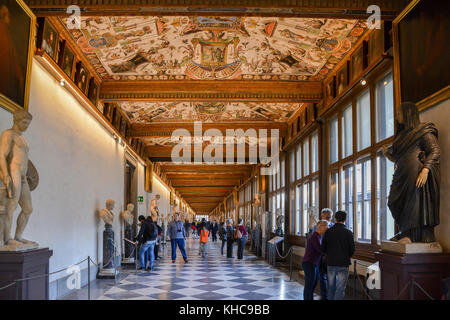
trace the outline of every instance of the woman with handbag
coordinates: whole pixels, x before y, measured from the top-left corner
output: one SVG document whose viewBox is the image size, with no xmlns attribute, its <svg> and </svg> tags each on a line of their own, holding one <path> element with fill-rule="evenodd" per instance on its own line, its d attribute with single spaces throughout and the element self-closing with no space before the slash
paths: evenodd
<svg viewBox="0 0 450 320">
<path fill-rule="evenodd" d="M 248 234 L 246 229 L 243 225 L 243 220 L 241 217 L 238 221 L 238 225 L 236 228 L 234 235 L 235 240 L 238 242 L 238 251 L 237 253 L 238 259 L 243 259 L 243 255 L 245 246 L 245 244 L 248 238 Z"/>
</svg>

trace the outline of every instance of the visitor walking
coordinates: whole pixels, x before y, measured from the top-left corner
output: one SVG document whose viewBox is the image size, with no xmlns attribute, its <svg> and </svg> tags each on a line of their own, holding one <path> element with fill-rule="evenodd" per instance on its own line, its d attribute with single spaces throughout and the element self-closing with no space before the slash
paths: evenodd
<svg viewBox="0 0 450 320">
<path fill-rule="evenodd" d="M 354 254 L 355 248 L 353 233 L 345 227 L 345 222 L 347 217 L 347 213 L 343 211 L 337 211 L 335 214 L 335 225 L 326 231 L 323 237 L 321 247 L 322 252 L 325 256 L 327 267 L 328 289 L 328 300 L 342 300 L 345 296 L 345 292 L 349 271 L 349 266 L 351 263 L 350 257 Z"/>
<path fill-rule="evenodd" d="M 319 266 L 319 279 L 321 296 L 321 300 L 327 300 L 327 276 L 325 259 L 321 259 Z M 330 228 L 335 224 L 331 221 L 332 219 L 333 211 L 329 208 L 325 208 L 321 210 L 321 212 L 320 219 L 328 222 L 328 228 Z M 313 228 L 312 232 L 318 231 L 317 230 L 317 225 Z"/>
<path fill-rule="evenodd" d="M 179 213 L 174 214 L 174 220 L 170 224 L 168 230 L 168 240 L 170 236 L 172 255 L 172 263 L 175 263 L 176 259 L 176 253 L 177 245 L 186 264 L 188 261 L 185 249 L 185 242 L 186 238 L 185 231 L 182 221 L 179 220 Z"/>
<path fill-rule="evenodd" d="M 190 224 L 188 220 L 186 218 L 184 225 L 184 226 L 186 233 L 186 237 L 189 238 Z"/>
<path fill-rule="evenodd" d="M 208 253 L 207 251 L 208 247 L 207 248 L 208 243 L 209 233 L 211 233 L 207 230 L 207 226 L 205 225 L 204 225 L 202 230 L 201 231 L 200 237 L 199 256 L 200 254 L 202 258 L 206 257 Z"/>
<path fill-rule="evenodd" d="M 233 220 L 229 218 L 226 229 L 227 243 L 227 258 L 233 258 L 232 254 L 233 250 L 233 241 L 234 233 Z"/>
<path fill-rule="evenodd" d="M 212 240 L 212 242 L 217 242 L 217 233 L 219 229 L 219 225 L 218 225 L 217 221 L 214 221 L 211 228 Z"/>
<path fill-rule="evenodd" d="M 227 226 L 226 222 L 222 222 L 219 228 L 219 237 L 222 242 L 221 249 L 221 255 L 225 254 L 224 253 L 224 248 L 226 244 L 227 240 L 227 233 L 226 226 Z"/>
<path fill-rule="evenodd" d="M 238 259 L 243 259 L 243 255 L 245 246 L 245 244 L 248 238 L 248 234 L 246 229 L 243 224 L 243 219 L 241 218 L 239 219 L 238 220 L 238 225 L 235 231 L 235 238 L 238 243 L 237 256 Z"/>
<path fill-rule="evenodd" d="M 156 242 L 154 250 L 155 260 L 158 260 L 160 258 L 159 255 L 159 250 L 161 242 L 162 233 L 162 229 L 158 224 L 156 220 L 154 223 L 156 227 L 158 230 L 157 239 L 156 237 Z"/>
<path fill-rule="evenodd" d="M 140 256 L 140 263 L 141 265 L 140 270 L 145 269 L 147 266 L 146 255 L 149 254 L 150 263 L 147 270 L 153 270 L 154 262 L 155 260 L 154 249 L 158 232 L 157 228 L 153 222 L 150 216 L 143 221 L 141 219 L 141 226 L 140 231 L 137 237 L 135 244 L 141 243 L 141 246 L 139 254 Z"/>
<path fill-rule="evenodd" d="M 322 236 L 326 231 L 328 227 L 328 222 L 324 220 L 320 220 L 315 227 L 316 231 L 308 238 L 306 246 L 305 254 L 302 260 L 302 267 L 304 271 L 305 277 L 304 295 L 304 300 L 313 300 L 314 293 L 317 283 L 319 276 L 319 266 L 321 259 L 322 254 L 321 249 Z"/>
</svg>

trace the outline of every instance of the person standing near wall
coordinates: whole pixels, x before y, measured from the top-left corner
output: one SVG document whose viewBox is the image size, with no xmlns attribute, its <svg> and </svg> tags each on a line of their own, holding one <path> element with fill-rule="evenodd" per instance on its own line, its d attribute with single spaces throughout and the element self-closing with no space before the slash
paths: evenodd
<svg viewBox="0 0 450 320">
<path fill-rule="evenodd" d="M 189 236 L 190 224 L 188 220 L 186 218 L 184 225 L 184 226 L 186 233 L 186 237 L 189 238 Z"/>
<path fill-rule="evenodd" d="M 315 227 L 316 231 L 309 237 L 307 242 L 305 254 L 302 260 L 302 267 L 304 271 L 305 275 L 304 300 L 313 300 L 314 295 L 314 291 L 316 287 L 319 276 L 319 266 L 322 254 L 321 249 L 322 236 L 326 231 L 328 227 L 328 222 L 324 220 L 320 220 Z"/>
<path fill-rule="evenodd" d="M 176 250 L 178 246 L 186 264 L 188 261 L 185 249 L 185 244 L 186 236 L 184 227 L 182 221 L 179 220 L 179 214 L 175 212 L 174 216 L 174 220 L 170 224 L 168 230 L 168 241 L 170 236 L 172 255 L 172 263 L 175 263 L 176 259 Z"/>
<path fill-rule="evenodd" d="M 142 221 L 142 225 L 139 234 L 135 243 L 137 244 L 138 240 L 141 244 L 140 253 L 140 261 L 141 265 L 140 270 L 145 269 L 147 264 L 146 257 L 147 253 L 149 254 L 149 258 L 150 262 L 149 266 L 146 270 L 153 270 L 154 263 L 155 259 L 154 251 L 158 230 L 151 217 L 149 216 L 146 220 Z"/>
<path fill-rule="evenodd" d="M 227 258 L 233 258 L 232 254 L 233 248 L 234 233 L 233 220 L 229 218 L 228 223 L 226 228 L 227 242 Z"/>
<path fill-rule="evenodd" d="M 211 228 L 212 238 L 212 242 L 217 242 L 217 233 L 219 229 L 219 225 L 218 225 L 217 221 L 214 221 Z"/>
<path fill-rule="evenodd" d="M 219 228 L 219 237 L 222 242 L 221 249 L 221 255 L 225 254 L 224 253 L 224 248 L 226 244 L 227 240 L 227 232 L 226 228 L 227 226 L 226 222 L 222 222 Z"/>
<path fill-rule="evenodd" d="M 237 233 L 236 231 L 238 230 L 240 235 L 240 239 L 239 237 L 235 237 L 237 242 L 238 242 L 237 257 L 239 260 L 243 259 L 243 255 L 246 241 L 247 241 L 248 237 L 248 233 L 246 229 L 243 224 L 243 220 L 241 217 L 238 221 L 238 225 L 236 229 L 235 234 Z"/>
<path fill-rule="evenodd" d="M 335 215 L 336 224 L 325 232 L 322 240 L 321 249 L 322 253 L 325 255 L 327 266 L 328 288 L 328 300 L 342 300 L 345 296 L 345 292 L 349 271 L 350 259 L 355 250 L 354 237 L 352 232 L 346 228 L 345 224 L 347 213 L 343 211 L 337 211 Z"/>
</svg>

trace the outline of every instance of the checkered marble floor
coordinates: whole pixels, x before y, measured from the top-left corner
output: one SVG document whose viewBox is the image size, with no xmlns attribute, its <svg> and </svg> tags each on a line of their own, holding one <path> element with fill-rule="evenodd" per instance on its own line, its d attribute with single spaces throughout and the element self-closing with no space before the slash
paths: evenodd
<svg viewBox="0 0 450 320">
<path fill-rule="evenodd" d="M 172 263 L 170 255 L 170 248 L 166 248 L 161 259 L 157 261 L 153 271 L 122 270 L 116 282 L 112 280 L 98 280 L 91 292 L 92 299 L 105 300 L 127 299 L 138 300 L 294 300 L 303 299 L 303 286 L 295 280 L 289 282 L 289 275 L 272 267 L 266 262 L 247 252 L 242 260 L 228 258 L 220 255 L 220 243 L 209 243 L 208 254 L 206 258 L 200 257 L 198 239 L 190 239 L 185 243 L 189 262 L 185 264 L 178 250 L 176 263 Z M 68 295 L 63 299 L 86 299 L 87 294 L 80 291 Z M 233 255 L 237 257 L 237 246 L 234 246 Z"/>
</svg>

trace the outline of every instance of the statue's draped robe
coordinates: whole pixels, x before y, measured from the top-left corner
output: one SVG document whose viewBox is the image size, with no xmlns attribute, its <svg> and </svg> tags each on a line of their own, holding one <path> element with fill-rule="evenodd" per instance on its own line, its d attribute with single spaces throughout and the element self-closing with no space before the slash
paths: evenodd
<svg viewBox="0 0 450 320">
<path fill-rule="evenodd" d="M 421 123 L 419 126 L 411 130 L 402 132 L 395 138 L 392 146 L 389 150 L 395 162 L 395 169 L 389 195 L 388 205 L 395 221 L 398 225 L 401 233 L 406 234 L 415 242 L 420 241 L 422 230 L 426 227 L 433 227 L 439 224 L 439 200 L 440 170 L 439 161 L 440 149 L 437 142 L 437 130 L 433 124 L 429 123 Z M 424 186 L 420 188 L 416 187 L 416 182 L 419 174 L 423 167 L 429 169 L 428 178 Z"/>
</svg>

